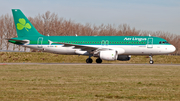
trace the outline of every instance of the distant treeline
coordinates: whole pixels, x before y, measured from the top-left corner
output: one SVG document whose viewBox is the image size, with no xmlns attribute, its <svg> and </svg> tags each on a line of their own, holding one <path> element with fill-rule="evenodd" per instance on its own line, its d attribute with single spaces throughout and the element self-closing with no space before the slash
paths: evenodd
<svg viewBox="0 0 180 101">
<path fill-rule="evenodd" d="M 71 20 L 67 20 L 63 18 L 61 18 L 56 14 L 48 11 L 44 14 L 39 14 L 33 18 L 31 17 L 28 18 L 30 21 L 39 32 L 44 35 L 57 36 L 75 36 L 76 34 L 79 36 L 148 36 L 148 35 L 160 37 L 167 40 L 170 44 L 173 44 L 176 48 L 176 52 L 173 54 L 179 54 L 180 39 L 180 35 L 173 34 L 168 32 L 158 31 L 154 32 L 150 31 L 145 31 L 137 30 L 134 28 L 130 28 L 130 26 L 126 24 L 121 24 L 117 26 L 109 24 L 107 25 L 101 24 L 103 25 L 98 26 L 89 24 L 90 23 L 83 24 L 77 23 Z M 17 37 L 16 32 L 15 26 L 14 25 L 14 21 L 12 16 L 8 14 L 0 16 L 0 50 L 23 50 L 28 51 L 30 50 L 19 46 L 17 46 L 7 42 L 8 41 L 4 39 L 7 38 Z"/>
</svg>

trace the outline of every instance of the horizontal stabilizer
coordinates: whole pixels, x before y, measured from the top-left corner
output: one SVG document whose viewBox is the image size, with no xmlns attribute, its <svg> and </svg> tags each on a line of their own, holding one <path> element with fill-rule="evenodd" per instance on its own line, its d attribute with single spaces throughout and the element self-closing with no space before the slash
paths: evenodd
<svg viewBox="0 0 180 101">
<path fill-rule="evenodd" d="M 8 39 L 9 38 L 5 39 L 12 43 L 18 42 L 24 44 L 25 44 L 29 42 L 28 40 L 16 39 L 12 39 L 14 38 Z"/>
</svg>

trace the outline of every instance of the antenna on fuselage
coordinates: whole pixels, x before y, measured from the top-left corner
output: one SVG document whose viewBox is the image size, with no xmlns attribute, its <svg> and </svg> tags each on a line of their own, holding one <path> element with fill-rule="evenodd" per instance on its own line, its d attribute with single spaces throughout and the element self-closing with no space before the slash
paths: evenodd
<svg viewBox="0 0 180 101">
<path fill-rule="evenodd" d="M 150 33 L 149 36 L 150 37 L 151 37 Z"/>
</svg>

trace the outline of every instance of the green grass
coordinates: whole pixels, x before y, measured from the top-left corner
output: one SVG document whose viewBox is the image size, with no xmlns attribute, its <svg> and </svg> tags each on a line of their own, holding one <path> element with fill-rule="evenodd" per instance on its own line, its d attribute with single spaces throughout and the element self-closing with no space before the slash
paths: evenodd
<svg viewBox="0 0 180 101">
<path fill-rule="evenodd" d="M 89 57 L 87 56 L 69 55 L 61 55 L 49 53 L 34 52 L 0 52 L 0 63 L 9 63 L 7 62 L 16 63 L 24 63 L 22 62 L 29 63 L 86 63 L 85 60 Z M 163 63 L 170 64 L 179 64 L 180 62 L 180 56 L 176 56 L 160 55 L 156 55 L 152 57 L 155 62 L 156 63 L 165 64 Z M 130 61 L 104 61 L 103 59 L 103 63 L 148 63 L 149 65 L 149 57 L 147 56 L 134 56 L 133 54 Z M 96 63 L 96 58 L 92 57 L 92 58 L 94 62 L 92 63 Z"/>
<path fill-rule="evenodd" d="M 81 101 L 88 101 L 94 100 L 98 101 L 121 100 L 128 100 L 137 101 L 152 100 L 156 101 L 163 100 L 176 100 L 176 101 L 180 99 L 180 80 L 179 82 L 180 74 L 180 66 L 167 66 L 143 65 L 141 66 L 133 65 L 75 65 L 0 65 L 0 101 L 7 100 L 22 101 L 37 101 L 52 100 L 64 101 L 68 100 Z"/>
</svg>

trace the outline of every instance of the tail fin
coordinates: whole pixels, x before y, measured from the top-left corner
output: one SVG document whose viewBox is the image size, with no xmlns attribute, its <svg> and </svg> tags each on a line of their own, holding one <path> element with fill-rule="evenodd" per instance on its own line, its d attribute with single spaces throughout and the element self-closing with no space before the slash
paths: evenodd
<svg viewBox="0 0 180 101">
<path fill-rule="evenodd" d="M 14 19 L 16 29 L 17 33 L 17 36 L 20 37 L 37 36 L 44 36 L 40 34 L 34 27 L 27 18 L 21 11 L 20 9 L 12 9 L 12 11 Z"/>
</svg>

